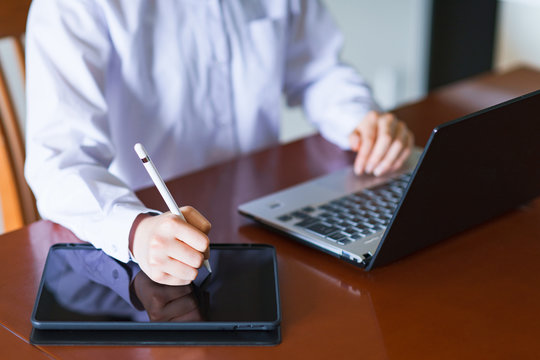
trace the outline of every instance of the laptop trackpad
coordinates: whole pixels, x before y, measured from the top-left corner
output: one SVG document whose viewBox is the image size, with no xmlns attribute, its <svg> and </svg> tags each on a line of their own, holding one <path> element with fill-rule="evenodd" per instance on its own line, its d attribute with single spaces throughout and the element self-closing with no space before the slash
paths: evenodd
<svg viewBox="0 0 540 360">
<path fill-rule="evenodd" d="M 332 190 L 336 192 L 337 196 L 348 194 L 362 190 L 366 188 L 372 187 L 387 181 L 389 177 L 377 177 L 370 175 L 364 175 L 358 176 L 354 174 L 352 167 L 348 167 L 344 169 L 330 174 L 321 178 L 314 180 L 313 183 L 326 191 Z"/>
</svg>

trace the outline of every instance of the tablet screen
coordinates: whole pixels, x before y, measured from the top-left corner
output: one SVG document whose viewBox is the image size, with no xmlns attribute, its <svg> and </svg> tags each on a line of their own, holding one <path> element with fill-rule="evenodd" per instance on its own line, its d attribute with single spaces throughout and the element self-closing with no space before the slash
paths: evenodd
<svg viewBox="0 0 540 360">
<path fill-rule="evenodd" d="M 184 286 L 169 286 L 155 283 L 134 263 L 122 263 L 87 244 L 60 244 L 52 247 L 48 256 L 32 317 L 33 326 L 42 329 L 216 329 L 270 329 L 279 324 L 280 315 L 275 252 L 273 247 L 265 245 L 241 245 L 227 244 L 211 246 L 210 261 L 213 272 L 210 276 L 202 266 L 197 278 L 192 284 Z"/>
</svg>

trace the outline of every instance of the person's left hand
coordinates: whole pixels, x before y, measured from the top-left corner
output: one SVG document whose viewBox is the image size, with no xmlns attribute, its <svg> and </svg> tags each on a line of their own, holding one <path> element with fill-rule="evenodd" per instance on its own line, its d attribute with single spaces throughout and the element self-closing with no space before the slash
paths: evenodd
<svg viewBox="0 0 540 360">
<path fill-rule="evenodd" d="M 366 174 L 371 174 L 378 176 L 394 171 L 400 168 L 410 155 L 414 142 L 414 137 L 412 133 L 403 122 L 398 120 L 392 113 L 379 113 L 371 110 L 349 136 L 349 140 L 352 150 L 358 152 L 354 164 L 354 170 L 357 175 Z"/>
</svg>

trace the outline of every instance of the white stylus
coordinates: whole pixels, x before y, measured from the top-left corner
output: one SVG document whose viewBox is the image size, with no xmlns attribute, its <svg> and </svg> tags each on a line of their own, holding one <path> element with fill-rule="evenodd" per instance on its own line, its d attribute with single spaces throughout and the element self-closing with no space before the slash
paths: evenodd
<svg viewBox="0 0 540 360">
<path fill-rule="evenodd" d="M 134 145 L 134 149 L 137 154 L 142 161 L 144 166 L 158 190 L 162 197 L 166 203 L 170 211 L 174 214 L 178 216 L 185 221 L 185 219 L 178 206 L 160 175 L 159 174 L 155 166 L 142 144 L 138 143 Z M 204 260 L 204 265 L 210 274 L 212 271 L 210 264 L 208 260 Z"/>
</svg>

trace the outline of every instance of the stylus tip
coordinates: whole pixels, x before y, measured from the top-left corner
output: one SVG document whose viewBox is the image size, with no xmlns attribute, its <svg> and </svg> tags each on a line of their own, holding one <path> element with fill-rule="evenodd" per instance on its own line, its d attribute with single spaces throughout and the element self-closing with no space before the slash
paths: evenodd
<svg viewBox="0 0 540 360">
<path fill-rule="evenodd" d="M 208 260 L 204 260 L 204 265 L 206 269 L 207 269 L 210 274 L 212 273 L 212 269 L 210 264 Z"/>
</svg>

